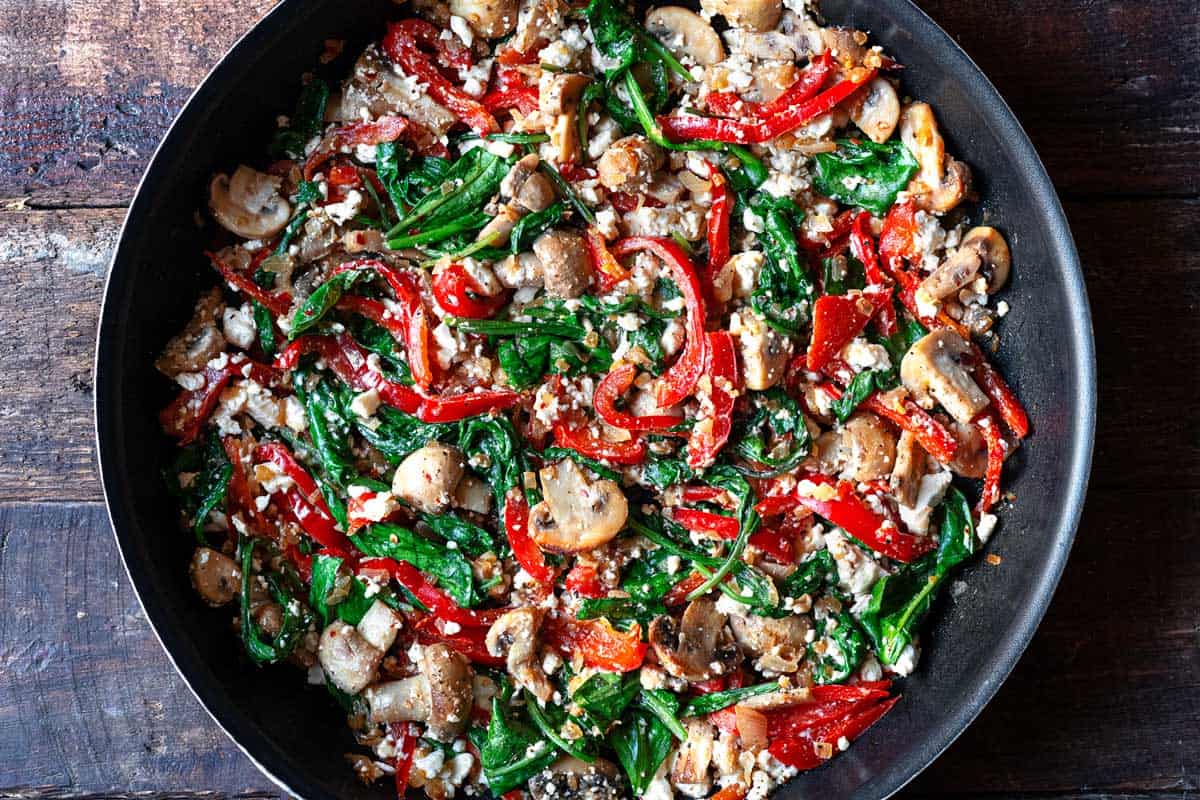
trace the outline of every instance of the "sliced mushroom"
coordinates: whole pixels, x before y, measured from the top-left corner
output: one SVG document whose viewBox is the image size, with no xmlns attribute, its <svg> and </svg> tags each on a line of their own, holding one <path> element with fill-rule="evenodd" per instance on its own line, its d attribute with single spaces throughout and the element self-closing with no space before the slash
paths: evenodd
<svg viewBox="0 0 1200 800">
<path fill-rule="evenodd" d="M 505 658 L 507 670 L 516 682 L 544 703 L 549 701 L 554 693 L 554 687 L 548 679 L 542 666 L 539 649 L 539 633 L 542 617 L 542 610 L 532 607 L 521 607 L 505 613 L 492 624 L 486 636 L 486 646 L 491 655 Z"/>
<path fill-rule="evenodd" d="M 166 376 L 173 378 L 182 373 L 202 371 L 210 360 L 218 356 L 225 349 L 226 341 L 219 329 L 217 321 L 223 307 L 220 289 L 214 288 L 197 302 L 192 318 L 184 329 L 169 341 L 163 352 L 155 362 L 155 367 Z"/>
<path fill-rule="evenodd" d="M 590 76 L 580 73 L 545 73 L 539 84 L 539 111 L 548 120 L 552 120 L 547 127 L 551 148 L 555 151 L 557 162 L 562 164 L 578 162 L 581 154 L 578 119 L 578 108 L 582 92 L 591 80 Z"/>
<path fill-rule="evenodd" d="M 377 45 L 372 44 L 366 48 L 356 63 L 350 80 L 343 91 L 340 104 L 329 105 L 338 120 L 355 121 L 360 120 L 360 109 L 365 108 L 374 117 L 390 114 L 399 114 L 419 124 L 434 136 L 444 135 L 458 120 L 448 109 L 430 98 L 425 90 L 425 84 L 410 80 L 407 76 L 397 73 Z M 441 13 L 435 16 L 445 17 L 438 25 L 445 30 L 449 23 L 449 13 L 444 3 L 437 3 Z"/>
<path fill-rule="evenodd" d="M 900 132 L 902 141 L 918 160 L 920 167 L 907 188 L 919 207 L 926 210 L 941 213 L 951 210 L 963 200 L 970 188 L 970 172 L 966 165 L 946 156 L 943 140 L 931 107 L 927 104 L 918 102 L 908 106 L 901 115 Z"/>
<path fill-rule="evenodd" d="M 812 627 L 809 617 L 793 615 L 777 619 L 747 614 L 729 614 L 729 624 L 735 639 L 744 650 L 756 659 L 758 668 L 779 673 L 793 673 L 798 669 L 807 652 L 807 636 Z"/>
<path fill-rule="evenodd" d="M 499 38 L 512 32 L 516 26 L 518 15 L 518 0 L 449 0 L 449 13 L 463 18 L 477 35 L 489 39 Z"/>
<path fill-rule="evenodd" d="M 592 270 L 582 235 L 575 231 L 555 229 L 541 234 L 533 243 L 532 248 L 539 261 L 546 291 L 551 295 L 565 299 L 577 298 L 585 292 L 591 281 Z"/>
<path fill-rule="evenodd" d="M 204 601 L 210 606 L 217 607 L 231 602 L 239 593 L 241 578 L 240 568 L 234 560 L 216 550 L 205 547 L 198 547 L 194 553 L 189 569 L 192 585 Z"/>
<path fill-rule="evenodd" d="M 812 698 L 811 691 L 805 687 L 782 689 L 742 700 L 738 705 L 759 711 L 770 711 L 810 702 Z"/>
<path fill-rule="evenodd" d="M 477 234 L 476 241 L 489 240 L 493 246 L 502 247 L 508 243 L 510 233 L 520 219 L 524 216 L 524 212 L 514 204 L 503 204 L 498 209 L 496 214 Z"/>
<path fill-rule="evenodd" d="M 912 506 L 915 502 L 922 477 L 926 472 L 927 456 L 916 438 L 910 431 L 903 431 L 900 436 L 896 446 L 896 460 L 890 476 L 890 483 L 893 495 L 901 505 Z"/>
<path fill-rule="evenodd" d="M 480 514 L 487 514 L 491 510 L 493 494 L 488 484 L 468 473 L 460 481 L 455 491 L 454 498 L 454 506 Z"/>
<path fill-rule="evenodd" d="M 663 150 L 639 133 L 622 138 L 612 143 L 599 159 L 597 166 L 598 177 L 601 184 L 608 190 L 625 193 L 636 193 L 644 191 L 653 179 L 656 171 L 662 167 L 666 160 Z"/>
<path fill-rule="evenodd" d="M 697 13 L 687 8 L 676 6 L 662 6 L 652 10 L 646 15 L 645 28 L 676 55 L 686 55 L 699 65 L 706 66 L 725 60 L 725 53 L 720 37 L 709 23 Z"/>
<path fill-rule="evenodd" d="M 420 510 L 430 513 L 440 513 L 452 504 L 456 489 L 465 472 L 465 459 L 461 450 L 455 447 L 434 442 L 415 451 L 402 461 L 393 476 L 392 493 Z"/>
<path fill-rule="evenodd" d="M 791 344 L 788 338 L 778 333 L 751 309 L 745 309 L 730 316 L 730 331 L 737 339 L 743 376 L 746 388 L 757 391 L 769 389 L 782 379 L 791 351 Z"/>
<path fill-rule="evenodd" d="M 713 725 L 703 718 L 691 718 L 685 723 L 686 738 L 679 748 L 671 770 L 671 782 L 678 787 L 689 786 L 687 793 L 691 796 L 706 795 L 711 785 L 709 770 L 712 761 L 715 730 Z"/>
<path fill-rule="evenodd" d="M 514 289 L 525 288 L 541 288 L 544 284 L 541 262 L 533 252 L 525 252 L 518 254 L 513 254 L 496 263 L 493 268 L 497 278 L 503 286 Z"/>
<path fill-rule="evenodd" d="M 210 185 L 209 204 L 214 217 L 221 226 L 239 236 L 249 239 L 264 239 L 279 233 L 288 223 L 291 213 L 291 208 L 287 200 L 280 194 L 281 178 L 263 173 L 241 164 L 231 177 L 224 174 L 215 175 Z"/>
<path fill-rule="evenodd" d="M 857 412 L 836 430 L 823 435 L 819 441 L 820 458 L 831 470 L 838 470 L 843 479 L 859 482 L 869 481 L 887 477 L 891 472 L 895 463 L 896 437 L 889 427 L 877 416 L 869 412 Z"/>
<path fill-rule="evenodd" d="M 970 249 L 979 253 L 982 262 L 981 271 L 987 282 L 987 291 L 990 295 L 1002 288 L 1007 282 L 1011 268 L 1011 253 L 1006 241 L 996 229 L 988 226 L 978 226 L 968 231 L 960 245 L 960 249 Z"/>
<path fill-rule="evenodd" d="M 957 333 L 949 329 L 939 329 L 928 334 L 914 344 L 902 359 L 900 370 L 902 383 L 918 403 L 929 409 L 935 400 L 957 421 L 966 426 L 990 402 L 960 361 L 971 352 L 969 344 Z"/>
<path fill-rule="evenodd" d="M 918 297 L 921 302 L 932 305 L 954 295 L 961 289 L 975 281 L 983 265 L 983 261 L 979 252 L 973 248 L 960 247 L 940 262 L 938 266 L 922 281 L 918 288 Z"/>
<path fill-rule="evenodd" d="M 473 700 L 474 673 L 466 657 L 446 644 L 437 643 L 425 647 L 422 660 L 423 672 L 429 683 L 430 711 L 427 721 L 430 734 L 441 741 L 451 741 L 464 731 L 469 721 Z"/>
<path fill-rule="evenodd" d="M 977 425 L 960 423 L 956 421 L 947 419 L 941 415 L 937 415 L 953 436 L 956 443 L 953 459 L 947 465 L 954 473 L 967 478 L 979 479 L 985 477 L 987 461 L 987 447 L 985 438 Z"/>
<path fill-rule="evenodd" d="M 764 32 L 775 28 L 779 23 L 783 13 L 782 0 L 701 0 L 701 9 L 709 15 L 722 15 L 732 26 L 758 32 Z"/>
<path fill-rule="evenodd" d="M 658 616 L 651 624 L 648 633 L 649 642 L 654 648 L 662 667 L 671 675 L 690 681 L 704 681 L 722 674 L 734 663 L 739 651 L 726 630 L 726 616 L 717 609 L 715 602 L 707 598 L 698 598 L 690 603 L 678 623 L 669 615 Z"/>
<path fill-rule="evenodd" d="M 866 59 L 869 51 L 866 45 L 868 41 L 867 35 L 861 31 L 837 27 L 820 28 L 819 35 L 822 44 L 841 65 L 848 68 L 861 66 Z"/>
<path fill-rule="evenodd" d="M 368 704 L 370 721 L 380 723 L 411 721 L 426 722 L 430 736 L 443 741 L 451 741 L 462 733 L 468 723 L 474 699 L 474 673 L 467 659 L 446 644 L 438 643 L 425 647 L 422 654 L 421 672 L 408 678 L 376 684 L 362 692 Z"/>
<path fill-rule="evenodd" d="M 357 694 L 372 682 L 384 652 L 371 644 L 353 627 L 341 620 L 336 620 L 326 627 L 322 633 L 318 648 L 318 659 L 325 674 L 338 688 L 349 694 Z"/>
<path fill-rule="evenodd" d="M 624 526 L 628 516 L 628 503 L 621 489 L 615 482 L 605 479 L 591 481 L 573 459 L 563 459 L 539 471 L 544 500 L 530 511 L 530 529 L 535 542 L 544 550 L 555 553 L 572 554 L 591 550 L 612 540 Z"/>
<path fill-rule="evenodd" d="M 900 103 L 896 90 L 889 81 L 881 77 L 875 77 L 868 85 L 868 90 L 859 95 L 857 101 L 849 108 L 851 120 L 873 141 L 880 144 L 888 140 L 898 125 L 900 117 Z"/>
<path fill-rule="evenodd" d="M 399 613 L 381 600 L 376 600 L 357 624 L 356 629 L 363 638 L 381 651 L 386 653 L 394 642 L 399 631 L 403 625 L 403 619 Z"/>
<path fill-rule="evenodd" d="M 532 800 L 620 800 L 628 796 L 624 779 L 619 769 L 612 762 L 599 757 L 590 763 L 586 763 L 576 757 L 562 757 L 548 768 L 530 778 L 527 787 Z"/>
</svg>

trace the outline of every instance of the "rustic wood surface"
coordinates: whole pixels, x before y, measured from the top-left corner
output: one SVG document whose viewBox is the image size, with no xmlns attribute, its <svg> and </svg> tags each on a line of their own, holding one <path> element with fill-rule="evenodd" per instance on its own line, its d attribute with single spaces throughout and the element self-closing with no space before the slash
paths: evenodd
<svg viewBox="0 0 1200 800">
<path fill-rule="evenodd" d="M 924 0 L 921 5 L 962 43 L 1007 97 L 1038 147 L 1065 202 L 1081 252 L 1095 316 L 1101 383 L 1096 465 L 1077 545 L 1051 610 L 1012 678 L 965 735 L 902 796 L 1182 799 L 1200 793 L 1200 381 L 1195 372 L 1200 342 L 1188 325 L 1200 304 L 1200 24 L 1194 0 L 1160 0 L 1154 4 L 1090 0 Z M 188 4 L 158 0 L 119 0 L 102 4 L 65 0 L 0 0 L 0 405 L 0 686 L 0 797 L 275 797 L 274 788 L 212 723 L 176 677 L 145 621 L 118 562 L 94 471 L 90 369 L 104 270 L 122 218 L 148 156 L 190 90 L 239 34 L 271 5 L 265 0 L 225 0 Z"/>
</svg>

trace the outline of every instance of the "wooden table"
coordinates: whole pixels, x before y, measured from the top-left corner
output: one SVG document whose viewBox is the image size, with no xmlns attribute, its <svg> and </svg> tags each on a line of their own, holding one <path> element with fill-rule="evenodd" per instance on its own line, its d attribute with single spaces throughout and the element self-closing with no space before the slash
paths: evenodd
<svg viewBox="0 0 1200 800">
<path fill-rule="evenodd" d="M 1093 304 L 1101 368 L 1100 420 L 1090 497 L 1073 558 L 1047 618 L 1014 674 L 974 726 L 903 795 L 1184 798 L 1200 792 L 1200 379 L 1200 339 L 1193 328 L 1200 292 L 1200 21 L 1194 0 L 1025 0 L 924 0 L 923 7 L 963 44 L 1012 104 L 1050 168 L 1075 230 Z M 93 796 L 145 792 L 157 797 L 274 796 L 273 787 L 217 729 L 177 678 L 142 616 L 117 559 L 94 468 L 90 374 L 95 326 L 107 261 L 127 204 L 148 158 L 182 101 L 233 40 L 271 5 L 263 0 L 80 2 L 76 0 L 0 0 L 0 592 L 0 796 Z"/>
</svg>

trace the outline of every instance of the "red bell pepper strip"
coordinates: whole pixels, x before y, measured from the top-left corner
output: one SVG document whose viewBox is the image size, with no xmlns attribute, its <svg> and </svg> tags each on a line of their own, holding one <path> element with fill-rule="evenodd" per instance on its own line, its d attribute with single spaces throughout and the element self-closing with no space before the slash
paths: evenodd
<svg viewBox="0 0 1200 800">
<path fill-rule="evenodd" d="M 463 626 L 487 628 L 505 612 L 501 610 L 474 611 L 462 608 L 448 595 L 436 586 L 418 570 L 409 563 L 389 558 L 378 557 L 362 560 L 359 565 L 359 572 L 375 571 L 385 573 L 402 585 L 410 592 L 441 622 L 454 622 Z"/>
<path fill-rule="evenodd" d="M 601 582 L 596 569 L 590 565 L 578 563 L 567 573 L 564 583 L 567 589 L 574 592 L 582 597 L 594 599 L 607 597 L 608 591 Z"/>
<path fill-rule="evenodd" d="M 873 240 L 870 233 L 870 216 L 864 212 L 857 215 L 854 220 L 849 239 L 852 254 L 864 265 L 867 287 L 866 292 L 876 296 L 876 319 L 880 333 L 888 337 L 898 330 L 895 310 L 891 300 L 892 292 L 892 282 L 882 270 Z"/>
<path fill-rule="evenodd" d="M 434 615 L 423 615 L 411 624 L 421 644 L 444 643 L 464 656 L 471 662 L 495 668 L 503 668 L 506 662 L 504 658 L 491 655 L 486 646 L 486 637 L 488 626 L 460 624 L 460 632 L 453 634 L 447 634 L 444 629 L 445 621 Z"/>
<path fill-rule="evenodd" d="M 986 412 L 975 422 L 985 439 L 987 451 L 987 463 L 983 487 L 976 509 L 979 514 L 988 512 L 1000 499 L 1000 486 L 1003 464 L 1007 451 L 1007 445 L 1001 434 L 998 421 L 993 414 Z"/>
<path fill-rule="evenodd" d="M 346 535 L 337 529 L 337 523 L 312 477 L 295 459 L 291 452 L 282 444 L 272 442 L 259 445 L 254 452 L 254 460 L 261 462 L 270 462 L 276 470 L 286 475 L 295 484 L 281 491 L 286 508 L 299 524 L 313 539 L 326 548 L 349 551 L 352 546 Z"/>
<path fill-rule="evenodd" d="M 621 266 L 609 250 L 603 235 L 595 225 L 589 225 L 585 232 L 585 243 L 592 271 L 596 278 L 602 291 L 609 291 L 618 284 L 631 276 L 630 271 Z"/>
<path fill-rule="evenodd" d="M 779 495 L 763 497 L 755 506 L 755 510 L 760 516 L 767 517 L 773 516 L 785 513 L 799 507 L 799 502 L 794 495 L 788 495 Z"/>
<path fill-rule="evenodd" d="M 514 556 L 522 568 L 537 582 L 546 586 L 553 586 L 557 571 L 546 563 L 544 554 L 530 535 L 528 528 L 528 522 L 530 509 L 523 490 L 519 487 L 514 487 L 508 491 L 505 499 L 504 520 L 507 537 Z"/>
<path fill-rule="evenodd" d="M 641 641 L 641 626 L 635 622 L 628 632 L 617 631 L 606 618 L 579 620 L 556 615 L 545 618 L 542 631 L 544 640 L 562 654 L 570 656 L 580 653 L 586 666 L 612 672 L 629 672 L 639 668 L 645 659 L 647 644 Z"/>
<path fill-rule="evenodd" d="M 810 238 L 804 235 L 798 237 L 797 242 L 810 256 L 810 260 L 816 268 L 820 266 L 820 260 L 841 254 L 847 247 L 856 212 L 852 208 L 839 214 L 831 221 L 832 230 L 822 233 L 823 239 L 819 240 Z M 819 274 L 818 268 L 813 270 Z"/>
<path fill-rule="evenodd" d="M 905 271 L 905 261 L 915 261 L 919 255 L 916 243 L 917 230 L 915 215 L 917 210 L 914 202 L 910 197 L 901 202 L 894 204 L 885 217 L 878 243 L 878 250 L 882 268 L 893 277 Z"/>
<path fill-rule="evenodd" d="M 597 385 L 593 395 L 593 405 L 598 416 L 608 425 L 631 431 L 648 431 L 662 433 L 681 422 L 681 418 L 669 415 L 655 415 L 635 416 L 617 409 L 615 403 L 634 383 L 638 371 L 635 365 L 624 362 L 604 376 Z"/>
<path fill-rule="evenodd" d="M 248 480 L 242 458 L 243 449 L 239 438 L 235 436 L 227 436 L 222 439 L 222 445 L 227 457 L 232 465 L 232 471 L 226 497 L 226 508 L 227 516 L 232 517 L 235 513 L 240 512 L 245 515 L 251 527 L 257 535 L 266 537 L 273 528 L 261 511 L 259 511 L 250 492 Z"/>
<path fill-rule="evenodd" d="M 708 341 L 708 366 L 706 371 L 710 386 L 709 397 L 712 407 L 712 414 L 710 418 L 698 420 L 690 434 L 688 446 L 688 464 L 694 469 L 706 468 L 712 465 L 731 434 L 734 408 L 741 384 L 735 347 L 731 334 L 726 331 L 706 333 Z"/>
<path fill-rule="evenodd" d="M 413 723 L 389 723 L 388 728 L 395 742 L 395 754 L 393 762 L 394 774 L 394 781 L 398 800 L 403 800 L 407 796 L 408 786 L 418 734 Z"/>
<path fill-rule="evenodd" d="M 889 520 L 875 513 L 855 492 L 851 482 L 839 481 L 817 473 L 805 476 L 812 483 L 833 488 L 835 493 L 827 499 L 820 499 L 803 493 L 798 486 L 796 496 L 801 504 L 843 529 L 872 549 L 894 560 L 904 563 L 911 563 L 934 547 L 935 543 L 932 537 L 918 537 L 899 529 Z"/>
<path fill-rule="evenodd" d="M 439 32 L 430 22 L 413 18 L 390 24 L 383 42 L 383 48 L 389 59 L 399 65 L 405 73 L 414 77 L 426 84 L 429 96 L 449 110 L 480 136 L 500 131 L 496 121 L 482 104 L 442 76 L 419 48 L 417 44 L 436 45 L 439 41 Z"/>
<path fill-rule="evenodd" d="M 706 97 L 706 107 L 709 112 L 714 114 L 745 119 L 760 120 L 785 110 L 791 106 L 809 99 L 818 91 L 832 71 L 833 61 L 829 51 L 825 51 L 811 62 L 794 82 L 773 100 L 766 103 L 759 103 L 743 100 L 734 92 L 713 92 Z"/>
<path fill-rule="evenodd" d="M 205 384 L 198 389 L 182 391 L 159 415 L 160 423 L 165 433 L 178 439 L 180 445 L 190 444 L 200 436 L 204 425 L 218 404 L 222 392 L 233 379 L 244 377 L 264 385 L 273 384 L 278 378 L 277 373 L 271 367 L 246 359 L 235 361 L 231 360 L 222 368 L 206 367 L 203 374 Z"/>
<path fill-rule="evenodd" d="M 711 486 L 684 486 L 681 491 L 681 497 L 685 503 L 712 502 L 716 502 L 720 505 L 729 507 L 727 503 L 718 502 L 727 496 L 726 490 Z"/>
<path fill-rule="evenodd" d="M 536 83 L 529 85 L 523 72 L 509 65 L 501 63 L 497 65 L 495 79 L 487 92 L 481 99 L 482 105 L 492 113 L 513 108 L 517 108 L 525 116 L 537 111 L 539 104 L 539 88 Z"/>
<path fill-rule="evenodd" d="M 838 83 L 817 95 L 761 118 L 744 121 L 689 115 L 659 116 L 657 120 L 667 138 L 675 142 L 684 142 L 699 139 L 738 144 L 757 144 L 767 142 L 781 135 L 795 130 L 818 116 L 831 110 L 851 96 L 876 75 L 876 69 L 858 71 L 854 76 Z"/>
<path fill-rule="evenodd" d="M 789 564 L 795 561 L 795 545 L 794 540 L 795 532 L 785 525 L 778 527 L 763 527 L 756 531 L 749 539 L 750 546 L 768 555 L 776 561 L 783 564 Z"/>
<path fill-rule="evenodd" d="M 214 253 L 206 251 L 207 256 L 226 282 L 235 290 L 258 302 L 277 316 L 285 315 L 290 308 L 292 300 L 291 296 L 284 292 L 272 293 L 255 283 L 249 275 L 235 270 L 224 262 Z"/>
<path fill-rule="evenodd" d="M 646 450 L 645 444 L 635 434 L 631 439 L 621 442 L 611 442 L 592 435 L 585 427 L 573 428 L 560 421 L 555 424 L 553 429 L 555 442 L 558 446 L 568 448 L 590 458 L 602 460 L 621 465 L 639 465 L 645 460 Z"/>
<path fill-rule="evenodd" d="M 840 701 L 837 708 L 831 709 L 831 714 L 840 711 L 841 715 L 829 720 L 817 722 L 807 730 L 793 736 L 774 738 L 767 750 L 781 762 L 800 770 L 812 769 L 822 764 L 840 750 L 839 740 L 853 741 L 891 709 L 901 697 L 897 697 L 863 707 L 853 704 L 846 710 Z M 824 752 L 819 752 L 819 748 L 823 748 Z"/>
<path fill-rule="evenodd" d="M 695 533 L 714 536 L 723 540 L 732 540 L 736 539 L 740 530 L 740 524 L 736 518 L 702 510 L 680 507 L 672 510 L 672 517 L 674 521 L 688 530 Z"/>
<path fill-rule="evenodd" d="M 417 278 L 410 272 L 398 270 L 376 259 L 359 259 L 342 264 L 333 271 L 333 275 L 348 271 L 371 269 L 383 277 L 392 289 L 402 310 L 401 327 L 411 375 L 415 384 L 427 393 L 436 381 L 436 362 L 433 355 L 432 334 Z"/>
<path fill-rule="evenodd" d="M 385 116 L 373 121 L 359 121 L 337 128 L 327 136 L 305 162 L 303 172 L 305 179 L 311 181 L 327 162 L 344 149 L 362 145 L 375 145 L 386 142 L 392 142 L 406 135 L 420 139 L 416 124 L 401 116 Z M 331 169 L 330 184 L 334 183 Z M 422 133 L 432 138 L 428 131 Z"/>
<path fill-rule="evenodd" d="M 337 307 L 342 310 L 358 314 L 376 323 L 388 330 L 399 343 L 403 344 L 407 331 L 403 321 L 389 311 L 383 303 L 377 300 L 356 295 L 343 295 L 339 300 Z"/>
<path fill-rule="evenodd" d="M 973 375 L 983 391 L 990 399 L 1007 427 L 1019 438 L 1023 438 L 1029 434 L 1029 422 L 1026 412 L 1011 389 L 997 371 L 993 368 L 977 345 L 972 343 L 975 357 L 973 368 Z"/>
<path fill-rule="evenodd" d="M 683 352 L 665 373 L 656 390 L 658 406 L 665 408 L 680 402 L 693 393 L 704 369 L 708 350 L 708 339 L 705 335 L 707 309 L 696 269 L 678 243 L 668 238 L 630 237 L 617 244 L 613 254 L 620 258 L 641 251 L 649 251 L 666 265 L 676 285 L 684 296 L 687 319 L 686 329 L 687 339 Z"/>
<path fill-rule="evenodd" d="M 379 393 L 382 401 L 405 413 L 413 415 L 424 422 L 451 422 L 509 408 L 521 399 L 520 393 L 504 390 L 472 391 L 450 396 L 427 396 L 403 385 L 390 381 L 369 367 L 366 354 L 348 334 L 341 334 L 335 337 L 315 335 L 301 337 L 292 342 L 276 359 L 278 369 L 292 370 L 303 353 L 319 352 L 337 375 L 358 392 L 375 388 Z"/>
<path fill-rule="evenodd" d="M 708 259 L 706 271 L 706 287 L 711 289 L 712 282 L 729 258 L 731 249 L 730 240 L 731 217 L 733 208 L 733 199 L 724 174 L 710 162 L 705 162 L 709 169 L 711 205 L 708 214 L 706 236 L 708 247 Z"/>
<path fill-rule="evenodd" d="M 486 319 L 491 317 L 508 301 L 505 293 L 489 296 L 485 295 L 476 280 L 466 270 L 462 264 L 452 263 L 437 274 L 433 281 L 433 294 L 439 306 L 452 315 L 474 319 Z"/>
<path fill-rule="evenodd" d="M 662 600 L 667 607 L 676 607 L 686 604 L 688 596 L 705 582 L 706 577 L 698 573 L 692 573 L 670 589 Z"/>
<path fill-rule="evenodd" d="M 835 358 L 840 350 L 862 332 L 879 307 L 873 299 L 862 292 L 844 295 L 825 295 L 816 299 L 813 308 L 812 337 L 807 354 L 807 366 L 810 371 L 821 371 Z"/>
</svg>

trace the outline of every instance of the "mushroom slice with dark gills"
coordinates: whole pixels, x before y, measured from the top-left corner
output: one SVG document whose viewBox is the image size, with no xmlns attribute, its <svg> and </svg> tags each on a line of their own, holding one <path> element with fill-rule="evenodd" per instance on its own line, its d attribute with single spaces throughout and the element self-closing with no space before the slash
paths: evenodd
<svg viewBox="0 0 1200 800">
<path fill-rule="evenodd" d="M 715 602 L 707 598 L 698 598 L 690 603 L 679 621 L 668 615 L 659 616 L 651 623 L 648 633 L 649 642 L 654 649 L 663 668 L 672 676 L 691 681 L 704 681 L 725 673 L 738 659 L 740 652 L 726 628 L 726 616 L 717 609 Z"/>
<path fill-rule="evenodd" d="M 554 693 L 554 688 L 548 679 L 542 667 L 539 643 L 539 631 L 542 619 L 542 610 L 532 607 L 524 607 L 507 612 L 493 623 L 486 636 L 486 646 L 491 655 L 505 658 L 507 670 L 519 684 L 544 703 L 550 700 Z"/>
<path fill-rule="evenodd" d="M 619 800 L 628 796 L 624 780 L 619 770 L 612 762 L 599 758 L 588 764 L 575 757 L 563 757 L 528 781 L 528 791 L 533 800 Z"/>
<path fill-rule="evenodd" d="M 628 516 L 628 503 L 620 487 L 611 480 L 591 481 L 573 459 L 563 459 L 539 471 L 544 499 L 530 510 L 529 525 L 533 538 L 541 549 L 559 554 L 574 554 L 594 549 L 613 539 L 624 526 Z"/>
<path fill-rule="evenodd" d="M 988 398 L 980 389 L 965 366 L 961 363 L 971 352 L 970 345 L 957 333 L 948 328 L 931 332 L 913 344 L 902 360 L 900 370 L 901 381 L 917 402 L 928 409 L 936 400 L 954 420 L 964 425 L 970 424 L 977 414 L 990 404 Z"/>
<path fill-rule="evenodd" d="M 279 233 L 287 224 L 291 215 L 291 208 L 288 202 L 280 193 L 282 179 L 260 172 L 242 164 L 231 176 L 219 174 L 214 177 L 210 185 L 209 205 L 214 217 L 220 225 L 236 235 L 249 239 L 264 239 Z"/>
<path fill-rule="evenodd" d="M 805 658 L 807 646 L 806 638 L 812 626 L 809 618 L 794 615 L 777 619 L 748 614 L 729 614 L 729 625 L 737 642 L 746 652 L 756 658 L 757 668 L 780 673 L 794 673 Z"/>
<path fill-rule="evenodd" d="M 430 736 L 442 741 L 452 740 L 462 733 L 469 720 L 474 697 L 474 673 L 467 659 L 447 645 L 439 643 L 427 646 L 422 653 L 421 673 L 400 680 L 377 684 L 367 689 L 363 694 L 369 704 L 371 721 L 383 723 L 405 721 L 426 721 Z"/>
</svg>

